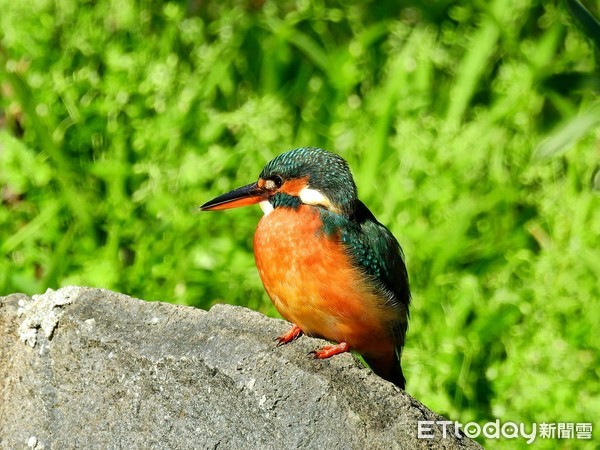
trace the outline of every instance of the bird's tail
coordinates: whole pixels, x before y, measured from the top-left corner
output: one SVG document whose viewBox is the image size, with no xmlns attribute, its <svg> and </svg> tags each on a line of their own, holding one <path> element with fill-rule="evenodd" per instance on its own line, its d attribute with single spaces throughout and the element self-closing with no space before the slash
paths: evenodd
<svg viewBox="0 0 600 450">
<path fill-rule="evenodd" d="M 402 369 L 400 361 L 400 352 L 394 349 L 393 354 L 381 356 L 381 355 L 374 356 L 362 355 L 365 361 L 373 371 L 376 374 L 404 390 L 406 382 Z"/>
</svg>

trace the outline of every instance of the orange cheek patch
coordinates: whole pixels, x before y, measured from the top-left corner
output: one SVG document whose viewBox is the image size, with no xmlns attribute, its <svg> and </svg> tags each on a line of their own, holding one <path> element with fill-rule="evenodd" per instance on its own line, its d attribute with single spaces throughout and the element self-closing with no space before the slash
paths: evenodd
<svg viewBox="0 0 600 450">
<path fill-rule="evenodd" d="M 288 180 L 281 186 L 280 191 L 293 196 L 298 196 L 301 190 L 308 186 L 308 177 L 302 177 L 304 178 L 294 179 Z"/>
</svg>

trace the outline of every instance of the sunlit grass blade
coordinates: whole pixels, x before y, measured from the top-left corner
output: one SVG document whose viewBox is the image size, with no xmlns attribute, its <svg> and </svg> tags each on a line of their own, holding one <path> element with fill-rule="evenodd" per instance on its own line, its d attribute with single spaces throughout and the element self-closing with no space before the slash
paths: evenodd
<svg viewBox="0 0 600 450">
<path fill-rule="evenodd" d="M 533 155 L 533 159 L 543 160 L 564 154 L 567 150 L 575 144 L 577 140 L 596 127 L 600 122 L 600 105 L 596 104 L 584 112 L 563 124 L 542 142 L 536 149 Z"/>
</svg>

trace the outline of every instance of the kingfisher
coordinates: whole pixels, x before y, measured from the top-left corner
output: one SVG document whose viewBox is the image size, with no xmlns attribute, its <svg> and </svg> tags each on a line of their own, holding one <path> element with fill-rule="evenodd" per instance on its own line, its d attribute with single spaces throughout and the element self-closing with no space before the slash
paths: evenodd
<svg viewBox="0 0 600 450">
<path fill-rule="evenodd" d="M 253 243 L 256 265 L 265 290 L 279 313 L 292 325 L 290 330 L 276 339 L 279 345 L 286 344 L 304 335 L 325 339 L 333 343 L 310 353 L 320 360 L 348 351 L 358 352 L 376 374 L 404 389 L 405 381 L 400 361 L 408 324 L 410 296 L 409 281 L 402 249 L 393 235 L 358 198 L 357 189 L 347 162 L 336 154 L 316 147 L 303 147 L 283 153 L 268 162 L 255 182 L 221 195 L 203 204 L 199 210 L 212 211 L 259 204 L 264 214 L 258 224 Z"/>
</svg>

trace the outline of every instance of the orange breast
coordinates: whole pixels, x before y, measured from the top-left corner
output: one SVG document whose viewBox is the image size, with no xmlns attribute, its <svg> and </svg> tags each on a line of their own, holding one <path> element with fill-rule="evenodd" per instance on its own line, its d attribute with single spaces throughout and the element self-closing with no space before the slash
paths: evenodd
<svg viewBox="0 0 600 450">
<path fill-rule="evenodd" d="M 345 252 L 337 237 L 325 235 L 321 230 L 322 224 L 318 210 L 312 206 L 303 205 L 296 210 L 289 208 L 277 208 L 260 220 L 254 239 L 254 252 L 259 273 L 266 290 L 276 308 L 285 319 L 297 325 L 307 334 L 338 342 L 347 342 L 352 349 L 364 354 L 376 355 L 393 352 L 394 344 L 389 331 L 390 321 L 394 319 L 394 313 L 368 284 L 360 270 L 352 265 L 350 258 Z"/>
</svg>

